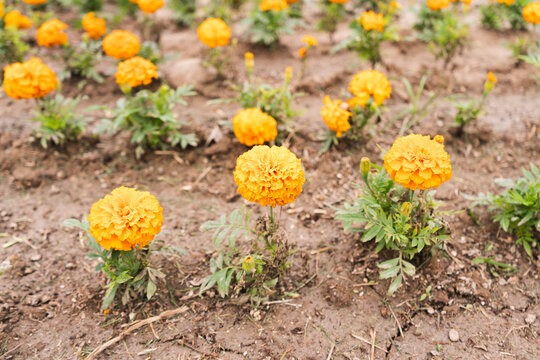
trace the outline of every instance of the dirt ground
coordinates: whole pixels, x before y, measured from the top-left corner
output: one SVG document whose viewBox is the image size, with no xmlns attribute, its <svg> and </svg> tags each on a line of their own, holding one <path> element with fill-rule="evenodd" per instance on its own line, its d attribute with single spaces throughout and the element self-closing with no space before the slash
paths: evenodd
<svg viewBox="0 0 540 360">
<path fill-rule="evenodd" d="M 283 36 L 279 49 L 273 52 L 238 41 L 228 79 L 235 82 L 244 78 L 243 51 L 254 50 L 256 76 L 269 83 L 280 84 L 286 66 L 292 65 L 297 75 L 301 65 L 295 54 L 302 34 L 315 34 L 320 43 L 308 60 L 304 79 L 295 79 L 292 86 L 306 93 L 294 105 L 304 113 L 295 120 L 295 132 L 286 145 L 301 158 L 308 179 L 299 200 L 283 209 L 282 224 L 296 249 L 293 268 L 284 283 L 285 290 L 297 290 L 300 297 L 254 309 L 209 295 L 184 300 L 208 273 L 208 260 L 212 253 L 211 235 L 198 231 L 201 224 L 241 206 L 245 201 L 237 194 L 232 174 L 237 156 L 246 151 L 228 128 L 220 128 L 225 136 L 217 143 L 205 144 L 212 130 L 223 120 L 230 120 L 239 109 L 237 105 L 206 105 L 209 99 L 234 95 L 223 81 L 197 87 L 199 95 L 188 99 L 189 105 L 177 109 L 178 118 L 185 119 L 203 138 L 198 148 L 172 153 L 149 153 L 137 161 L 125 135 L 93 137 L 90 130 L 81 140 L 62 149 L 43 149 L 30 139 L 33 125 L 28 119 L 34 105 L 32 101 L 15 101 L 0 92 L 0 267 L 8 269 L 0 277 L 0 359 L 79 359 L 122 331 L 131 320 L 143 319 L 186 305 L 181 315 L 139 329 L 100 355 L 104 359 L 370 359 L 373 338 L 376 359 L 540 359 L 539 255 L 531 259 L 479 209 L 479 226 L 468 215 L 469 202 L 462 195 L 501 191 L 492 181 L 500 177 L 516 177 L 530 161 L 540 166 L 540 87 L 533 77 L 533 68 L 526 64 L 516 64 L 505 44 L 523 34 L 484 31 L 479 25 L 475 6 L 466 18 L 471 24 L 467 45 L 445 70 L 422 43 L 408 39 L 412 32 L 403 30 L 404 41 L 383 45 L 384 66 L 377 67 L 392 80 L 393 92 L 379 130 L 407 104 L 407 95 L 398 77 L 405 76 L 416 86 L 424 73 L 430 73 L 427 91 L 480 96 L 487 71 L 493 71 L 499 80 L 467 142 L 452 135 L 453 108 L 443 99 L 411 130 L 416 133 L 444 135 L 453 166 L 453 178 L 438 189 L 435 197 L 448 209 L 460 211 L 447 217 L 452 237 L 393 297 L 386 296 L 388 282 L 379 280 L 376 263 L 389 254 L 375 255 L 372 244 L 361 244 L 358 236 L 344 233 L 341 223 L 333 219 L 333 209 L 358 195 L 360 157 L 369 156 L 373 162 L 382 163 L 379 147 L 389 149 L 401 125 L 396 123 L 364 144 L 343 143 L 326 154 L 319 154 L 324 124 L 319 113 L 324 95 L 344 96 L 351 75 L 369 67 L 346 50 L 330 57 L 328 36 L 300 29 L 295 36 Z M 151 261 L 168 275 L 150 302 L 115 307 L 106 315 L 100 309 L 105 278 L 94 271 L 95 263 L 84 256 L 88 251 L 83 234 L 62 227 L 63 219 L 85 217 L 93 203 L 121 184 L 153 192 L 164 208 L 164 227 L 159 239 L 186 250 L 187 254 L 172 258 L 155 253 Z M 88 96 L 80 108 L 93 104 L 112 104 L 122 95 L 112 76 L 103 84 L 90 83 L 81 91 Z M 177 46 L 183 57 L 203 56 L 194 30 L 167 26 L 161 34 L 181 35 L 185 42 Z M 477 256 L 494 256 L 496 260 L 515 266 L 517 271 L 503 276 L 471 262 Z M 78 94 L 76 80 L 63 83 L 64 94 Z M 58 67 L 53 51 L 39 50 L 39 55 Z M 339 40 L 348 35 L 347 23 L 343 23 L 335 37 Z M 406 12 L 398 22 L 405 30 L 412 15 Z M 431 298 L 419 301 L 427 285 L 432 285 Z M 95 125 L 103 114 L 95 112 Z M 162 41 L 162 50 L 172 49 Z M 260 213 L 260 207 L 247 205 Z"/>
</svg>

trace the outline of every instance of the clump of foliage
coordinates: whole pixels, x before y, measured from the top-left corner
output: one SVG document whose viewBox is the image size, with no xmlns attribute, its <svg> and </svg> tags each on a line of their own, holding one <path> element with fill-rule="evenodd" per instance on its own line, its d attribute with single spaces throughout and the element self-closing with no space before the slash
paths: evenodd
<svg viewBox="0 0 540 360">
<path fill-rule="evenodd" d="M 362 233 L 361 242 L 375 241 L 376 245 L 375 251 L 378 253 L 386 249 L 396 256 L 377 265 L 380 270 L 380 279 L 393 279 L 388 290 L 388 294 L 393 294 L 401 285 L 406 276 L 413 276 L 416 271 L 415 265 L 410 261 L 422 253 L 429 252 L 431 249 L 449 238 L 446 234 L 447 228 L 445 223 L 438 215 L 436 211 L 438 204 L 433 200 L 432 191 L 423 191 L 419 194 L 398 185 L 389 177 L 384 168 L 373 165 L 375 170 L 371 172 L 371 165 L 368 158 L 363 158 L 361 166 L 362 179 L 365 185 L 362 195 L 351 203 L 346 203 L 344 208 L 337 211 L 335 215 L 336 219 L 344 221 L 344 230 Z M 364 226 L 358 227 L 359 223 Z"/>
<path fill-rule="evenodd" d="M 486 206 L 488 210 L 492 215 L 492 220 L 496 223 L 506 232 L 517 237 L 516 243 L 523 246 L 527 254 L 531 257 L 533 256 L 533 248 L 540 250 L 540 171 L 536 165 L 530 163 L 530 171 L 522 169 L 523 177 L 514 180 L 510 179 L 499 179 L 495 182 L 506 189 L 504 192 L 498 195 L 488 194 L 473 198 L 472 208 L 479 205 Z"/>
<path fill-rule="evenodd" d="M 93 41 L 87 37 L 84 37 L 83 42 L 81 42 L 78 49 L 71 46 L 66 46 L 63 57 L 66 65 L 60 76 L 61 79 L 68 79 L 74 77 L 76 77 L 93 80 L 99 83 L 103 83 L 104 79 L 95 68 L 102 58 L 101 42 Z"/>
<path fill-rule="evenodd" d="M 529 0 L 516 0 L 511 4 L 507 4 L 498 2 L 492 2 L 489 4 L 481 6 L 481 22 L 485 29 L 503 30 L 508 25 L 514 30 L 522 31 L 527 29 L 527 22 L 524 20 L 522 12 L 524 7 L 531 1 Z"/>
<path fill-rule="evenodd" d="M 237 297 L 240 304 L 249 301 L 257 307 L 277 292 L 276 287 L 290 265 L 291 249 L 274 218 L 271 206 L 270 208 L 271 214 L 263 216 L 257 219 L 254 229 L 251 224 L 251 211 L 247 211 L 243 208 L 234 210 L 229 217 L 222 215 L 218 221 L 209 221 L 201 226 L 201 231 L 214 231 L 212 239 L 217 255 L 210 260 L 210 270 L 212 274 L 205 278 L 200 288 L 201 294 L 215 287 L 221 297 L 231 296 Z M 237 239 L 243 235 L 251 241 L 245 246 L 237 246 Z"/>
<path fill-rule="evenodd" d="M 249 28 L 245 35 L 249 37 L 251 42 L 255 44 L 261 44 L 273 47 L 279 43 L 279 38 L 280 34 L 293 34 L 296 27 L 303 24 L 302 20 L 291 16 L 289 7 L 277 11 L 273 9 L 263 10 L 259 7 L 257 7 L 251 11 L 249 17 L 243 20 L 243 24 Z"/>
<path fill-rule="evenodd" d="M 421 8 L 418 18 L 418 22 L 414 25 L 414 29 L 418 31 L 417 37 L 422 41 L 426 42 L 429 48 L 437 58 L 443 59 L 446 67 L 459 49 L 463 47 L 464 41 L 468 33 L 468 26 L 460 24 L 458 17 L 450 11 L 439 10 L 435 11 L 430 9 L 426 6 Z"/>
<path fill-rule="evenodd" d="M 37 107 L 36 113 L 32 120 L 40 123 L 40 127 L 35 130 L 34 134 L 39 140 L 42 147 L 47 148 L 49 144 L 62 145 L 67 141 L 76 140 L 84 130 L 89 120 L 80 113 L 77 109 L 78 104 L 82 98 L 80 96 L 75 98 L 67 98 L 58 93 L 54 96 L 49 96 L 36 99 Z"/>
<path fill-rule="evenodd" d="M 157 148 L 164 149 L 179 145 L 183 149 L 189 146 L 197 146 L 198 140 L 194 133 L 185 134 L 180 131 L 185 122 L 177 120 L 172 107 L 177 104 L 187 105 L 184 97 L 196 95 L 191 86 L 184 86 L 173 89 L 163 84 L 157 91 L 141 90 L 133 95 L 130 88 L 125 90 L 126 96 L 119 99 L 115 107 L 112 111 L 112 120 L 105 120 L 99 130 L 116 131 L 120 129 L 129 131 L 131 135 L 131 141 L 136 147 L 136 156 L 140 157 L 148 148 L 153 149 Z"/>
<path fill-rule="evenodd" d="M 3 24 L 4 23 L 0 22 L 0 63 L 5 63 L 7 64 L 16 62 L 20 62 L 24 61 L 24 58 L 30 47 L 26 42 L 22 40 L 23 33 L 14 27 L 3 28 Z"/>
<path fill-rule="evenodd" d="M 180 26 L 188 27 L 193 25 L 196 14 L 196 0 L 171 0 L 169 5 L 172 10 L 174 14 L 174 22 Z"/>
</svg>

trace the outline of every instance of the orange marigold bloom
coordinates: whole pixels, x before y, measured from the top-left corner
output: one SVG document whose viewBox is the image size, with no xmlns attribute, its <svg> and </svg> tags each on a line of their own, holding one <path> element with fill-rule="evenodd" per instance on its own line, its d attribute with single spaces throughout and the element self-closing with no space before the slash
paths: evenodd
<svg viewBox="0 0 540 360">
<path fill-rule="evenodd" d="M 508 5 L 510 5 L 514 4 L 515 0 L 491 0 L 491 2 L 496 2 Z"/>
<path fill-rule="evenodd" d="M 164 0 L 138 0 L 137 3 L 140 9 L 145 13 L 150 14 L 148 13 L 153 13 L 163 7 L 165 4 Z"/>
<path fill-rule="evenodd" d="M 236 115 L 232 119 L 234 133 L 240 143 L 248 146 L 261 145 L 266 142 L 273 141 L 277 135 L 277 121 L 271 116 L 257 108 L 250 108 L 242 110 Z"/>
<path fill-rule="evenodd" d="M 533 24 L 539 24 L 540 22 L 540 1 L 536 1 L 530 3 L 523 8 L 522 13 L 525 20 Z"/>
<path fill-rule="evenodd" d="M 200 41 L 207 46 L 211 48 L 228 45 L 232 34 L 230 27 L 220 18 L 210 18 L 202 22 L 197 29 L 197 34 Z"/>
<path fill-rule="evenodd" d="M 107 32 L 106 23 L 105 19 L 100 18 L 96 17 L 94 12 L 89 12 L 83 17 L 82 21 L 82 25 L 84 29 L 92 39 L 98 40 Z"/>
<path fill-rule="evenodd" d="M 90 224 L 90 233 L 102 247 L 108 250 L 112 248 L 116 250 L 129 251 L 137 246 L 141 248 L 150 243 L 161 230 L 163 219 L 163 210 L 155 196 L 146 191 L 140 191 L 122 186 L 115 189 L 109 194 L 92 205 L 88 220 Z"/>
<path fill-rule="evenodd" d="M 450 4 L 450 0 L 427 0 L 426 5 L 432 10 L 440 10 L 449 6 Z"/>
<path fill-rule="evenodd" d="M 372 11 L 362 13 L 360 20 L 362 26 L 366 31 L 375 30 L 380 32 L 384 31 L 385 20 L 382 14 L 378 14 Z"/>
<path fill-rule="evenodd" d="M 342 4 L 346 3 L 350 0 L 329 0 L 331 3 Z"/>
<path fill-rule="evenodd" d="M 263 206 L 269 205 L 273 207 L 278 205 L 282 206 L 294 202 L 302 191 L 302 187 L 305 181 L 305 176 L 301 164 L 301 160 L 285 147 L 260 145 L 254 147 L 240 156 L 237 160 L 234 175 L 234 180 L 238 187 L 238 191 L 247 201 L 256 202 Z"/>
<path fill-rule="evenodd" d="M 323 100 L 324 105 L 321 111 L 322 118 L 326 124 L 332 131 L 336 132 L 337 138 L 341 137 L 343 133 L 349 130 L 351 126 L 348 120 L 352 115 L 352 113 L 342 108 L 342 101 L 338 99 L 332 101 L 329 96 L 325 96 Z"/>
<path fill-rule="evenodd" d="M 103 39 L 102 47 L 105 53 L 109 56 L 119 60 L 130 58 L 138 54 L 140 50 L 140 42 L 138 38 L 134 34 L 129 31 L 119 30 L 114 30 Z"/>
<path fill-rule="evenodd" d="M 47 21 L 41 25 L 38 29 L 36 33 L 36 37 L 38 45 L 46 47 L 51 47 L 60 45 L 67 44 L 68 40 L 68 35 L 62 31 L 67 29 L 68 25 L 64 23 L 57 19 L 53 19 Z"/>
<path fill-rule="evenodd" d="M 22 0 L 26 3 L 32 5 L 38 5 L 43 4 L 47 2 L 47 0 Z"/>
<path fill-rule="evenodd" d="M 497 83 L 498 81 L 498 80 L 494 74 L 490 71 L 489 73 L 488 71 L 488 81 L 489 81 L 493 83 Z"/>
<path fill-rule="evenodd" d="M 0 1 L 0 18 L 4 16 L 5 12 L 3 3 L 4 2 Z"/>
<path fill-rule="evenodd" d="M 304 43 L 308 46 L 317 46 L 318 44 L 318 42 L 316 38 L 312 36 L 308 35 L 304 35 L 301 41 Z"/>
<path fill-rule="evenodd" d="M 4 68 L 4 78 L 3 87 L 6 94 L 15 99 L 19 99 L 40 98 L 55 90 L 57 85 L 57 80 L 55 72 L 41 61 L 41 59 L 34 57 L 23 63 L 16 63 L 9 65 Z"/>
<path fill-rule="evenodd" d="M 307 50 L 305 47 L 301 47 L 303 48 L 299 48 L 297 52 L 299 56 L 299 57 L 303 59 L 306 56 Z"/>
<path fill-rule="evenodd" d="M 26 29 L 30 28 L 32 24 L 30 19 L 26 16 L 22 15 L 19 11 L 15 10 L 13 10 L 5 14 L 4 20 L 5 28 L 12 27 L 14 27 L 18 29 Z"/>
<path fill-rule="evenodd" d="M 261 0 L 259 4 L 259 9 L 262 11 L 267 11 L 272 10 L 278 12 L 287 8 L 288 4 L 286 0 Z"/>
<path fill-rule="evenodd" d="M 123 61 L 118 64 L 115 76 L 116 78 L 116 82 L 120 85 L 128 85 L 131 87 L 150 84 L 154 78 L 158 78 L 157 71 L 157 67 L 150 61 L 141 57 L 137 56 L 124 61 Z"/>
<path fill-rule="evenodd" d="M 379 106 L 382 105 L 386 98 L 390 98 L 392 88 L 390 83 L 384 74 L 376 70 L 366 70 L 358 73 L 353 77 L 349 85 L 349 91 L 356 96 L 349 103 L 350 107 L 358 106 L 365 107 L 370 97 L 373 96 L 375 104 Z"/>
<path fill-rule="evenodd" d="M 419 189 L 423 190 L 437 187 L 452 177 L 452 172 L 449 155 L 444 149 L 444 145 L 438 142 L 442 139 L 436 137 L 433 141 L 429 136 L 423 136 L 419 134 L 411 134 L 404 137 L 398 138 L 384 157 L 384 167 L 392 179 L 403 186 L 412 190 Z"/>
</svg>

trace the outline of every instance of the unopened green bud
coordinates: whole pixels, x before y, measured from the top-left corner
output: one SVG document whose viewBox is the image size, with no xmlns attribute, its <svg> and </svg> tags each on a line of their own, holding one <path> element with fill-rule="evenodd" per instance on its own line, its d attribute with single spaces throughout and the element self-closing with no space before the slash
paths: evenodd
<svg viewBox="0 0 540 360">
<path fill-rule="evenodd" d="M 401 206 L 401 211 L 403 215 L 408 216 L 411 214 L 412 210 L 412 204 L 409 202 L 404 202 Z"/>
<path fill-rule="evenodd" d="M 371 165 L 370 159 L 366 157 L 362 157 L 360 165 L 360 170 L 362 174 L 362 176 L 366 177 L 370 171 Z"/>
<path fill-rule="evenodd" d="M 247 256 L 245 256 L 242 263 L 242 268 L 245 272 L 250 273 L 254 272 L 255 266 L 255 262 L 253 256 L 249 255 Z"/>
</svg>

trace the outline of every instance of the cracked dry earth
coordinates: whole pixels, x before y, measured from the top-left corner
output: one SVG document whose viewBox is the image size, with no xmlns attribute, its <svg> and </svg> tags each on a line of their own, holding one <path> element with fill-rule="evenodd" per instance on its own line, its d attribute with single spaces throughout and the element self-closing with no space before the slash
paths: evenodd
<svg viewBox="0 0 540 360">
<path fill-rule="evenodd" d="M 339 206 L 358 195 L 358 164 L 364 155 L 381 164 L 380 147 L 388 149 L 398 132 L 398 124 L 364 144 L 342 144 L 328 153 L 318 154 L 321 144 L 317 135 L 325 129 L 319 114 L 323 94 L 340 97 L 353 73 L 368 67 L 346 51 L 329 57 L 330 44 L 323 35 L 306 71 L 306 78 L 292 84 L 306 93 L 295 106 L 306 110 L 296 121 L 297 131 L 287 145 L 301 158 L 308 179 L 303 193 L 294 204 L 283 209 L 282 224 L 296 249 L 293 268 L 283 285 L 283 291 L 298 291 L 299 297 L 273 303 L 256 310 L 217 298 L 215 294 L 182 300 L 206 276 L 212 249 L 210 235 L 198 232 L 201 224 L 241 206 L 244 202 L 236 193 L 232 173 L 237 156 L 245 151 L 228 129 L 222 129 L 223 139 L 203 145 L 221 119 L 230 119 L 238 109 L 233 105 L 206 105 L 212 94 L 231 96 L 223 83 L 198 87 L 199 95 L 189 100 L 189 107 L 178 107 L 178 116 L 187 120 L 204 139 L 200 147 L 173 155 L 150 153 L 137 162 L 125 136 L 86 138 L 61 150 L 45 150 L 28 141 L 33 125 L 26 120 L 33 104 L 13 101 L 0 93 L 0 245 L 0 263 L 6 270 L 0 277 L 0 359 L 79 359 L 122 331 L 130 320 L 147 318 L 181 306 L 188 307 L 181 315 L 141 328 L 101 354 L 99 359 L 528 359 L 540 359 L 539 260 L 529 259 L 507 234 L 500 232 L 480 209 L 478 226 L 467 213 L 469 203 L 462 195 L 499 191 L 492 179 L 520 176 L 520 168 L 532 161 L 540 166 L 539 87 L 531 77 L 532 67 L 514 63 L 503 43 L 515 36 L 488 32 L 473 26 L 467 47 L 451 64 L 451 70 L 443 72 L 422 43 L 386 44 L 382 52 L 394 90 L 382 125 L 406 105 L 407 96 L 397 77 L 403 75 L 417 85 L 422 74 L 433 67 L 440 70 L 429 75 L 428 90 L 479 95 L 488 69 L 500 78 L 468 143 L 450 134 L 454 112 L 446 102 L 440 101 L 430 114 L 411 130 L 425 134 L 444 134 L 452 162 L 454 178 L 440 187 L 435 194 L 447 210 L 460 210 L 457 214 L 446 216 L 452 237 L 393 297 L 386 296 L 388 282 L 378 280 L 377 263 L 390 254 L 375 255 L 373 245 L 360 243 L 358 236 L 344 233 L 330 206 Z M 186 250 L 187 255 L 169 258 L 155 253 L 152 262 L 168 273 L 151 302 L 114 307 L 108 315 L 99 312 L 105 278 L 93 271 L 95 263 L 85 258 L 87 251 L 82 235 L 61 226 L 63 219 L 86 216 L 92 203 L 119 185 L 134 186 L 154 193 L 164 208 L 165 223 L 160 239 Z M 285 65 L 301 66 L 294 56 L 300 37 L 284 37 L 279 53 L 256 48 L 256 73 L 267 82 L 278 83 Z M 121 94 L 111 77 L 102 85 L 90 84 L 82 91 L 90 97 L 81 107 L 96 103 L 112 105 Z M 518 271 L 503 275 L 471 261 L 478 256 L 494 256 L 496 260 L 515 266 Z M 233 78 L 242 78 L 242 55 L 249 45 L 240 41 L 231 70 Z M 193 31 L 185 30 L 186 52 L 201 51 Z M 74 94 L 78 89 L 75 82 L 63 85 L 66 92 Z M 432 285 L 431 297 L 422 302 L 419 297 Z M 181 33 L 171 27 L 164 32 Z M 337 35 L 347 32 L 344 25 Z"/>
</svg>

